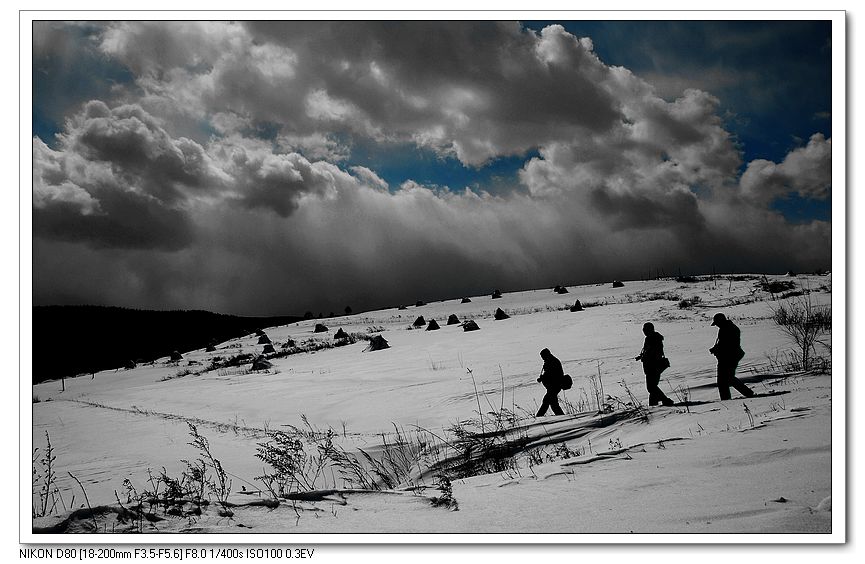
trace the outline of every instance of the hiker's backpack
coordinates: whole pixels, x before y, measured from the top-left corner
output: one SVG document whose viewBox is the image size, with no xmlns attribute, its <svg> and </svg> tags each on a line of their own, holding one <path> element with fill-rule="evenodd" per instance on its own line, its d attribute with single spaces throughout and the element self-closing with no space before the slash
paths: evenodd
<svg viewBox="0 0 865 564">
<path fill-rule="evenodd" d="M 561 385 L 562 389 L 565 390 L 571 389 L 573 382 L 571 376 L 567 374 L 566 373 L 563 377 Z"/>
</svg>

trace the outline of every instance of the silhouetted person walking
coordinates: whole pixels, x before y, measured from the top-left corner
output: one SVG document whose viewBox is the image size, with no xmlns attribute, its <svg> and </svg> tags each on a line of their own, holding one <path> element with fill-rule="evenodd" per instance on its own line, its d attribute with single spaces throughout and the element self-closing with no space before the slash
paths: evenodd
<svg viewBox="0 0 865 564">
<path fill-rule="evenodd" d="M 665 395 L 659 387 L 661 373 L 665 368 L 662 364 L 664 358 L 663 337 L 660 333 L 656 332 L 652 323 L 647 322 L 643 326 L 643 331 L 645 338 L 643 349 L 636 359 L 642 361 L 646 382 L 647 389 L 649 393 L 649 406 L 656 406 L 659 402 L 666 406 L 673 406 L 674 402 Z"/>
<path fill-rule="evenodd" d="M 741 347 L 740 340 L 740 329 L 722 313 L 716 313 L 713 318 L 712 326 L 718 326 L 718 336 L 714 346 L 708 352 L 716 356 L 718 362 L 717 369 L 717 383 L 721 400 L 731 400 L 730 385 L 747 397 L 752 397 L 755 393 L 738 379 L 735 374 L 739 362 L 745 354 Z"/>
<path fill-rule="evenodd" d="M 548 408 L 552 408 L 553 413 L 557 415 L 563 415 L 563 411 L 559 405 L 557 395 L 562 389 L 561 385 L 564 378 L 563 368 L 561 362 L 546 348 L 539 353 L 544 362 L 542 371 L 538 381 L 544 385 L 547 391 L 543 399 L 539 410 L 536 416 L 539 417 L 544 415 Z"/>
</svg>

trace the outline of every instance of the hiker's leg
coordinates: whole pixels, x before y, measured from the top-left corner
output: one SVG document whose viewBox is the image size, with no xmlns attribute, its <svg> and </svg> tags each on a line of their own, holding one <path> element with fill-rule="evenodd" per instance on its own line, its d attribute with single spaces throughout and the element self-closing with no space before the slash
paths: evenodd
<svg viewBox="0 0 865 564">
<path fill-rule="evenodd" d="M 551 407 L 554 414 L 559 415 L 564 415 L 563 411 L 558 402 L 558 392 L 550 392 L 551 398 L 549 403 Z"/>
<path fill-rule="evenodd" d="M 665 395 L 658 385 L 655 385 L 654 389 L 650 391 L 650 405 L 655 405 L 659 402 L 666 406 L 670 406 L 675 405 L 673 401 Z"/>
<path fill-rule="evenodd" d="M 646 376 L 647 388 L 649 392 L 649 405 L 654 406 L 660 403 L 668 406 L 674 403 L 664 394 L 659 385 L 661 373 L 656 366 L 649 367 L 644 364 L 644 369 Z"/>
<path fill-rule="evenodd" d="M 729 384 L 731 385 L 745 397 L 752 397 L 754 394 L 753 390 L 752 390 L 735 376 L 735 371 L 738 364 L 734 364 L 731 366 L 730 373 L 728 379 Z"/>
<path fill-rule="evenodd" d="M 730 379 L 730 384 L 745 397 L 751 397 L 755 395 L 754 391 L 749 388 L 749 387 L 734 376 Z"/>
<path fill-rule="evenodd" d="M 538 417 L 543 416 L 546 412 L 549 406 L 547 395 L 545 395 L 542 401 L 542 403 L 536 415 L 536 417 Z"/>
<path fill-rule="evenodd" d="M 646 379 L 646 387 L 649 394 L 649 405 L 652 406 L 656 405 L 661 400 L 657 393 L 657 384 L 653 372 L 645 362 L 643 365 L 644 372 Z"/>
<path fill-rule="evenodd" d="M 721 400 L 727 400 L 731 399 L 731 394 L 729 388 L 729 371 L 727 365 L 719 360 L 717 368 L 717 382 L 719 394 Z"/>
</svg>

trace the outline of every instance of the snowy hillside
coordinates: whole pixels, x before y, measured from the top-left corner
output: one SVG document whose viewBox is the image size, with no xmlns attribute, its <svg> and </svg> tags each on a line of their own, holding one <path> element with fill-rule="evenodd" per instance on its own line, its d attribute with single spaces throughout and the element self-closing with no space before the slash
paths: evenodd
<svg viewBox="0 0 865 564">
<path fill-rule="evenodd" d="M 43 457 L 50 437 L 56 479 L 46 488 L 44 477 L 34 485 L 35 530 L 43 532 L 148 532 L 315 533 L 444 532 L 464 533 L 831 532 L 831 370 L 818 359 L 819 370 L 804 372 L 793 365 L 794 346 L 771 318 L 777 304 L 808 299 L 814 305 L 831 305 L 831 276 L 769 276 L 778 293 L 767 292 L 757 275 L 692 281 L 658 280 L 570 287 L 562 294 L 549 289 L 450 300 L 281 326 L 217 345 L 211 350 L 181 351 L 182 357 L 33 386 L 33 435 L 36 470 L 44 475 Z M 739 325 L 746 354 L 737 373 L 758 395 L 719 402 L 715 379 L 715 358 L 708 353 L 718 331 L 709 324 L 718 311 Z M 275 503 L 262 476 L 276 471 L 256 455 L 278 430 L 299 443 L 294 464 L 326 461 Z M 179 479 L 204 452 L 192 446 L 191 422 L 232 483 L 220 490 L 217 469 L 202 457 L 212 484 L 206 505 L 186 498 L 171 506 L 160 474 Z M 671 366 L 662 376 L 661 389 L 678 403 L 672 407 L 649 407 L 641 364 L 634 360 L 643 343 L 642 325 L 649 320 L 660 331 Z M 566 415 L 534 417 L 545 390 L 537 381 L 543 348 L 549 348 L 573 379 L 573 388 L 560 394 Z M 253 371 L 251 361 L 264 351 L 270 340 L 269 368 Z M 451 315 L 478 323 L 477 332 L 447 322 Z M 383 336 L 390 348 L 366 351 L 374 334 Z M 814 352 L 829 361 L 831 332 Z M 93 511 L 69 512 L 87 506 L 75 476 L 81 482 Z M 56 503 L 55 511 L 42 511 L 45 497 Z M 510 318 L 493 319 L 498 307 Z M 326 323 L 327 331 L 315 332 L 316 323 Z M 425 330 L 432 319 L 440 329 Z M 582 311 L 569 310 L 580 299 Z M 339 329 L 349 338 L 334 339 Z M 425 324 L 412 328 L 421 315 Z"/>
</svg>

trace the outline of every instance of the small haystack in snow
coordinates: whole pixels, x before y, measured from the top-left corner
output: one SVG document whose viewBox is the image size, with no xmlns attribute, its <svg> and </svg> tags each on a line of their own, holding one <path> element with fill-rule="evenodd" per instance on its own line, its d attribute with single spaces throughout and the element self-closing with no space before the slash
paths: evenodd
<svg viewBox="0 0 865 564">
<path fill-rule="evenodd" d="M 216 349 L 215 345 L 211 344 L 208 344 L 205 350 L 207 352 L 215 352 L 216 350 Z"/>
<path fill-rule="evenodd" d="M 262 353 L 263 354 L 267 354 L 274 353 L 276 352 L 272 344 L 273 343 L 266 343 L 264 347 Z"/>
<path fill-rule="evenodd" d="M 341 328 L 335 333 L 334 338 L 335 340 L 342 339 L 348 339 L 349 335 Z"/>
<path fill-rule="evenodd" d="M 554 291 L 558 294 L 566 294 L 570 292 L 565 288 L 566 287 L 561 286 L 557 286 Z"/>
<path fill-rule="evenodd" d="M 426 321 L 425 321 L 423 316 L 419 316 L 413 323 L 413 327 L 421 327 L 425 325 L 426 325 Z"/>
<path fill-rule="evenodd" d="M 433 319 L 432 318 L 427 326 L 426 331 L 438 330 L 440 327 L 437 322 Z"/>
<path fill-rule="evenodd" d="M 618 280 L 614 280 L 612 284 L 612 287 L 617 288 L 624 287 L 624 283 Z"/>
<path fill-rule="evenodd" d="M 494 299 L 500 299 L 502 296 L 500 290 L 496 289 L 492 294 L 491 298 Z"/>
<path fill-rule="evenodd" d="M 406 310 L 408 306 L 402 305 L 398 307 L 398 310 Z"/>
<path fill-rule="evenodd" d="M 134 369 L 136 368 L 136 364 L 134 361 L 130 360 L 124 364 L 124 368 L 128 370 Z"/>
<path fill-rule="evenodd" d="M 329 330 L 328 329 L 324 324 L 318 323 L 315 325 L 314 332 L 317 333 L 326 332 Z"/>
<path fill-rule="evenodd" d="M 251 370 L 255 371 L 264 370 L 272 368 L 273 364 L 268 360 L 262 356 L 257 356 L 253 361 Z"/>
<path fill-rule="evenodd" d="M 465 332 L 474 331 L 479 330 L 480 329 L 476 322 L 472 320 L 468 320 L 463 323 L 462 326 Z"/>
<path fill-rule="evenodd" d="M 505 313 L 501 308 L 497 308 L 497 309 L 494 316 L 496 320 L 501 320 L 508 319 L 510 316 Z"/>
<path fill-rule="evenodd" d="M 364 349 L 364 352 L 375 351 L 386 349 L 390 348 L 387 341 L 382 335 L 377 335 L 371 338 L 369 345 Z"/>
<path fill-rule="evenodd" d="M 425 306 L 426 305 L 425 302 L 421 301 L 417 301 L 415 305 L 417 307 Z"/>
<path fill-rule="evenodd" d="M 282 349 L 286 349 L 291 348 L 296 346 L 296 342 L 292 339 L 288 339 L 283 345 L 282 343 Z"/>
<path fill-rule="evenodd" d="M 458 318 L 455 314 L 451 314 L 448 319 L 447 324 L 447 325 L 451 325 L 460 324 L 460 322 Z"/>
<path fill-rule="evenodd" d="M 584 310 L 583 309 L 580 300 L 576 300 L 574 304 L 570 309 L 571 312 L 575 312 Z"/>
<path fill-rule="evenodd" d="M 462 298 L 461 303 L 463 304 L 467 303 L 471 303 L 471 299 L 467 297 L 463 297 L 465 298 Z"/>
<path fill-rule="evenodd" d="M 180 361 L 184 358 L 183 357 L 178 351 L 173 351 L 170 355 L 170 361 Z"/>
</svg>

